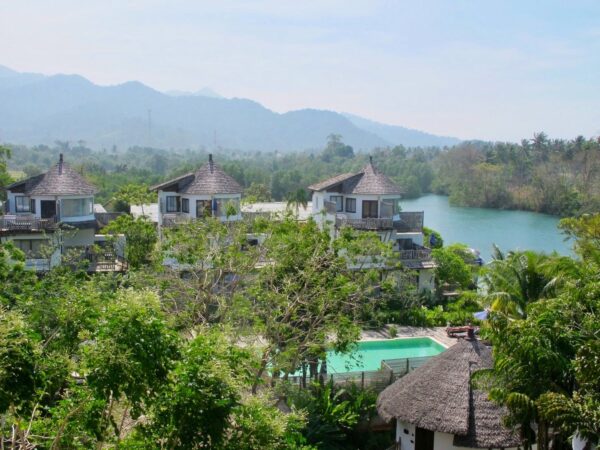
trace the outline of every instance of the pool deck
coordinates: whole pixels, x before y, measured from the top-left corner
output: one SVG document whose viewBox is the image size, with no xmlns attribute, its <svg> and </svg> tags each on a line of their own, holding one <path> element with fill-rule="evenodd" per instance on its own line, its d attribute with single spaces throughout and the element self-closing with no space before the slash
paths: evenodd
<svg viewBox="0 0 600 450">
<path fill-rule="evenodd" d="M 397 331 L 395 338 L 422 337 L 429 337 L 434 339 L 445 346 L 450 347 L 457 342 L 457 338 L 452 338 L 447 336 L 445 327 L 418 327 L 406 326 L 388 325 L 380 330 L 363 330 L 361 334 L 361 341 L 390 339 L 391 337 L 388 331 L 390 327 L 395 327 Z"/>
</svg>

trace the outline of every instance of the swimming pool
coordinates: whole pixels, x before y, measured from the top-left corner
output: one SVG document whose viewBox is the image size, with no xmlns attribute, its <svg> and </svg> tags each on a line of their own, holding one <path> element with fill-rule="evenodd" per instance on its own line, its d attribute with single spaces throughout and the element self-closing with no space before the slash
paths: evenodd
<svg viewBox="0 0 600 450">
<path fill-rule="evenodd" d="M 434 356 L 446 350 L 444 346 L 432 339 L 427 337 L 420 337 L 416 338 L 404 338 L 383 340 L 363 341 L 357 343 L 353 350 L 348 353 L 337 353 L 333 351 L 327 351 L 327 369 L 328 373 L 340 373 L 356 371 L 372 371 L 380 369 L 382 360 L 409 358 L 426 357 Z"/>
</svg>

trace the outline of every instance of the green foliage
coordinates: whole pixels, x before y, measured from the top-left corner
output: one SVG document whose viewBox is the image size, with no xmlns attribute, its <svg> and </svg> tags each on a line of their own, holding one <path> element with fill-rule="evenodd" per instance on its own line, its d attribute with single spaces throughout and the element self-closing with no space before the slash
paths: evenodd
<svg viewBox="0 0 600 450">
<path fill-rule="evenodd" d="M 6 192 L 3 188 L 12 182 L 11 176 L 8 172 L 7 160 L 11 158 L 11 149 L 0 145 L 0 200 L 6 200 Z"/>
<path fill-rule="evenodd" d="M 336 388 L 331 381 L 324 385 L 317 383 L 312 383 L 308 389 L 290 389 L 287 393 L 288 402 L 292 409 L 303 411 L 308 415 L 304 434 L 308 442 L 319 449 L 359 449 L 382 448 L 390 444 L 388 435 L 380 438 L 369 433 L 360 432 L 357 428 L 359 424 L 369 422 L 376 414 L 376 407 L 377 393 L 367 390 L 363 390 L 355 386 L 344 389 Z"/>
<path fill-rule="evenodd" d="M 226 438 L 230 417 L 237 407 L 241 405 L 240 387 L 249 382 L 251 375 L 251 359 L 249 353 L 233 346 L 216 333 L 204 333 L 199 335 L 184 348 L 181 359 L 170 374 L 168 382 L 164 384 L 150 411 L 148 425 L 143 427 L 143 431 L 149 444 L 175 449 L 209 447 L 218 449 Z"/>
<path fill-rule="evenodd" d="M 432 255 L 437 265 L 435 271 L 437 285 L 441 287 L 446 284 L 451 286 L 455 286 L 465 289 L 469 287 L 473 282 L 472 268 L 473 256 L 463 244 L 454 244 L 447 247 L 432 249 Z"/>
<path fill-rule="evenodd" d="M 154 224 L 146 218 L 142 217 L 135 218 L 127 213 L 118 217 L 103 228 L 102 232 L 116 237 L 121 234 L 126 236 L 125 251 L 125 257 L 132 268 L 137 268 L 152 261 L 153 254 L 158 240 L 157 232 Z"/>
<path fill-rule="evenodd" d="M 27 328 L 24 320 L 18 312 L 6 311 L 0 307 L 0 414 L 6 412 L 10 407 L 14 408 L 19 406 L 31 399 L 35 393 L 36 377 L 35 368 L 39 351 L 36 340 L 31 330 Z"/>
<path fill-rule="evenodd" d="M 530 303 L 546 297 L 554 292 L 556 277 L 554 269 L 555 263 L 561 258 L 556 255 L 549 256 L 531 251 L 511 252 L 505 256 L 497 250 L 495 259 L 485 268 L 482 281 L 487 293 L 486 298 L 488 304 L 496 311 L 500 311 L 513 317 L 524 317 L 526 313 L 526 307 Z"/>
<path fill-rule="evenodd" d="M 444 244 L 443 238 L 440 233 L 432 229 L 427 227 L 423 227 L 424 241 L 429 248 L 435 249 L 442 248 Z"/>
</svg>

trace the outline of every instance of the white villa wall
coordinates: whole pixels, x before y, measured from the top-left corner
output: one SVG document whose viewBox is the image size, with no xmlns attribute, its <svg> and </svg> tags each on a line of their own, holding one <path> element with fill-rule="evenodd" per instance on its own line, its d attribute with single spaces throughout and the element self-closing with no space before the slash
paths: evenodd
<svg viewBox="0 0 600 450">
<path fill-rule="evenodd" d="M 324 201 L 331 201 L 331 196 L 342 196 L 343 211 L 338 211 L 338 214 L 344 214 L 347 219 L 362 219 L 362 201 L 379 201 L 378 210 L 379 217 L 381 217 L 381 201 L 386 200 L 397 199 L 401 198 L 397 195 L 345 195 L 333 192 L 314 192 L 312 198 L 313 213 L 315 214 L 321 211 L 324 207 Z M 346 212 L 346 199 L 351 198 L 356 200 L 356 212 Z"/>
<path fill-rule="evenodd" d="M 174 196 L 178 197 L 181 199 L 189 199 L 189 212 L 185 213 L 180 211 L 179 214 L 192 218 L 196 218 L 197 211 L 196 206 L 196 201 L 201 200 L 209 201 L 216 200 L 222 200 L 226 202 L 229 200 L 235 200 L 238 204 L 238 214 L 234 216 L 221 215 L 219 219 L 223 221 L 232 221 L 241 220 L 242 217 L 240 204 L 241 200 L 241 194 L 235 194 L 203 195 L 181 195 L 175 192 L 159 190 L 158 195 L 159 214 L 158 215 L 158 223 L 162 225 L 162 216 L 165 214 L 171 214 L 174 212 L 167 212 L 166 208 L 167 202 L 167 197 Z"/>
<path fill-rule="evenodd" d="M 41 201 L 44 200 L 60 202 L 67 199 L 90 199 L 93 206 L 93 196 L 83 196 L 79 195 L 69 196 L 45 196 L 37 195 L 28 197 L 35 202 L 35 210 L 34 217 L 41 218 Z M 66 217 L 60 219 L 66 223 L 90 221 L 96 220 L 92 209 L 91 214 L 80 216 Z M 14 193 L 10 191 L 7 191 L 7 197 L 9 201 L 9 214 L 17 214 L 16 209 L 16 202 L 15 197 L 24 195 L 20 193 Z M 63 209 L 59 206 L 57 210 L 58 214 Z M 20 214 L 32 214 L 29 212 L 25 213 L 17 213 Z"/>
<path fill-rule="evenodd" d="M 418 271 L 418 289 L 421 293 L 426 290 L 433 291 L 435 286 L 434 280 L 435 280 L 434 269 L 422 269 Z"/>
<path fill-rule="evenodd" d="M 396 441 L 401 443 L 400 449 L 404 450 L 415 450 L 415 426 L 411 424 L 404 424 L 398 421 L 396 422 Z M 454 435 L 446 433 L 434 432 L 434 450 L 468 450 L 468 448 L 455 446 L 453 444 Z M 511 450 L 516 449 L 516 447 L 504 449 L 507 450 Z"/>
</svg>

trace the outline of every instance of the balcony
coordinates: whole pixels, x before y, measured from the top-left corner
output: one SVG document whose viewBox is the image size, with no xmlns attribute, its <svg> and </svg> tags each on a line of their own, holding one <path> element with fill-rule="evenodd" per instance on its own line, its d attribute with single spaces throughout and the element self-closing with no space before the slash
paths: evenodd
<svg viewBox="0 0 600 450">
<path fill-rule="evenodd" d="M 190 217 L 189 213 L 165 213 L 162 217 L 162 227 L 174 227 L 178 225 L 188 223 L 196 218 Z"/>
<path fill-rule="evenodd" d="M 40 232 L 53 230 L 57 228 L 57 222 L 56 217 L 48 218 L 38 218 L 31 215 L 5 215 L 0 217 L 0 234 L 6 233 L 25 232 Z"/>
<path fill-rule="evenodd" d="M 400 260 L 405 261 L 426 261 L 431 260 L 431 250 L 424 247 L 412 249 L 406 250 L 400 250 L 399 252 Z"/>
<path fill-rule="evenodd" d="M 344 226 L 348 226 L 360 230 L 378 231 L 379 230 L 394 230 L 398 232 L 422 232 L 423 226 L 424 212 L 400 212 L 398 219 L 388 218 L 370 218 L 354 219 L 345 217 L 342 215 L 336 215 L 336 227 L 340 228 Z"/>
</svg>

